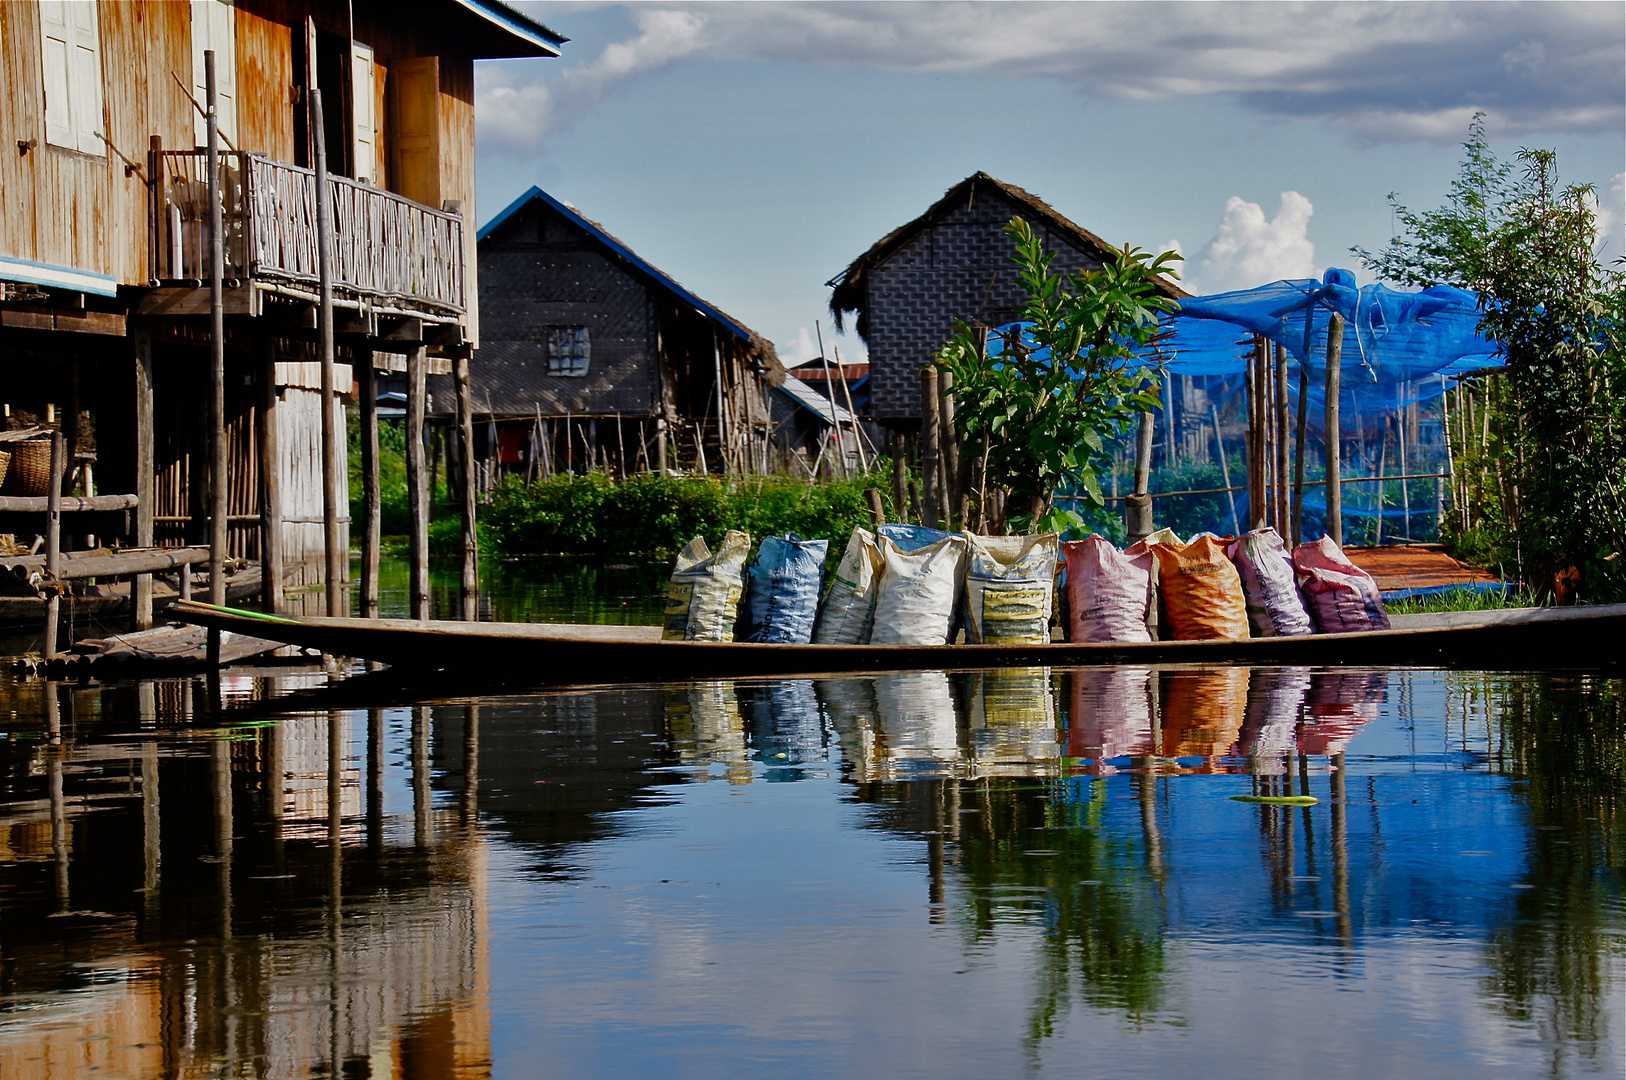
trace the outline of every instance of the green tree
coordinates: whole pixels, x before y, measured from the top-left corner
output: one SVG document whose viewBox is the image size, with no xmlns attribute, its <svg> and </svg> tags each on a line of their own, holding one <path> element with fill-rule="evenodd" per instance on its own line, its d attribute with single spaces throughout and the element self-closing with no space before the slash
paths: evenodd
<svg viewBox="0 0 1626 1080">
<path fill-rule="evenodd" d="M 982 459 L 987 482 L 984 510 L 991 490 L 1003 491 L 1004 519 L 991 522 L 992 531 L 1054 529 L 1082 523 L 1079 515 L 1055 506 L 1055 491 L 1066 485 L 1081 491 L 1093 512 L 1105 507 L 1096 476 L 1107 464 L 1109 443 L 1138 413 L 1157 408 L 1159 381 L 1140 353 L 1158 335 L 1158 317 L 1178 306 L 1160 291 L 1158 277 L 1171 276 L 1179 254 L 1168 251 L 1156 256 L 1128 246 L 1111 254 L 1101 269 L 1060 276 L 1049 270 L 1053 259 L 1024 218 L 1014 218 L 1004 229 L 1014 238 L 1019 282 L 1028 296 L 1019 316 L 1028 326 L 1022 340 L 1006 340 L 999 356 L 988 354 L 989 329 L 960 322 L 936 359 L 940 367 L 952 374 L 957 424 L 966 450 Z"/>
<path fill-rule="evenodd" d="M 1464 163 L 1443 208 L 1416 213 L 1389 196 L 1404 231 L 1379 253 L 1353 249 L 1366 265 L 1388 280 L 1409 285 L 1453 284 L 1480 293 L 1481 332 L 1497 345 L 1505 364 L 1500 383 L 1482 393 L 1497 440 L 1495 505 L 1482 515 L 1496 545 L 1538 595 L 1599 600 L 1626 593 L 1621 555 L 1626 552 L 1626 351 L 1622 348 L 1623 282 L 1621 271 L 1601 266 L 1594 250 L 1596 222 L 1592 187 L 1560 184 L 1552 150 L 1520 150 L 1514 164 L 1499 162 L 1487 143 L 1482 117 L 1471 125 Z"/>
</svg>

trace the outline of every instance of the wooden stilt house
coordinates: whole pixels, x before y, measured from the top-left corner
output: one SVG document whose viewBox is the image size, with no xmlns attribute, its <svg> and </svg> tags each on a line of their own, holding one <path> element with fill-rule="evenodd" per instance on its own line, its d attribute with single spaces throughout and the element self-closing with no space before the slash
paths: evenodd
<svg viewBox="0 0 1626 1080">
<path fill-rule="evenodd" d="M 418 381 L 468 355 L 478 316 L 473 230 L 474 60 L 483 58 L 556 56 L 563 38 L 496 0 L 443 0 L 403 5 L 374 0 L 196 0 L 189 2 L 14 0 L 0 5 L 0 112 L 8 142 L 0 164 L 0 349 L 7 377 L 0 396 L 14 418 L 32 421 L 57 413 L 81 456 L 95 443 L 97 487 L 137 496 L 127 529 L 96 528 L 97 536 L 137 545 L 199 543 L 208 538 L 211 514 L 211 206 L 204 117 L 211 54 L 221 165 L 215 178 L 222 224 L 225 469 L 230 555 L 286 563 L 289 584 L 321 577 L 324 549 L 322 344 L 323 276 L 317 219 L 327 211 L 332 241 L 328 263 L 334 372 L 339 545 L 347 547 L 343 403 L 353 383 L 370 387 L 375 370 L 408 370 Z M 267 575 L 274 595 L 285 575 Z M 329 176 L 320 199 L 317 168 Z"/>
<path fill-rule="evenodd" d="M 786 379 L 772 344 L 677 282 L 569 204 L 533 186 L 479 231 L 481 342 L 469 366 L 479 483 L 489 486 L 502 471 L 530 476 L 605 467 L 621 473 L 670 467 L 717 473 L 755 473 L 778 467 L 767 393 Z M 432 388 L 432 414 L 449 420 L 454 411 L 452 380 L 436 379 Z"/>
</svg>

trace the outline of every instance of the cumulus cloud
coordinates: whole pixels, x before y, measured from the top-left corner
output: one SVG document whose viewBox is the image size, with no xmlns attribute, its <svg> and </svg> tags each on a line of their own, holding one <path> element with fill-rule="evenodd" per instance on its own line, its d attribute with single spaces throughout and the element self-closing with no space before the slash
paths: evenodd
<svg viewBox="0 0 1626 1080">
<path fill-rule="evenodd" d="M 1318 277 L 1313 244 L 1306 233 L 1314 209 L 1311 201 L 1296 191 L 1282 192 L 1276 216 L 1267 220 L 1263 208 L 1236 195 L 1227 200 L 1215 234 L 1191 265 L 1186 286 L 1195 292 L 1210 293 L 1247 289 L 1281 279 Z"/>
<path fill-rule="evenodd" d="M 1595 222 L 1594 230 L 1595 240 L 1594 247 L 1605 264 L 1610 264 L 1626 255 L 1626 215 L 1626 172 L 1615 174 L 1607 190 L 1596 194 L 1594 204 Z"/>
<path fill-rule="evenodd" d="M 831 359 L 839 358 L 843 365 L 867 362 L 867 351 L 862 342 L 856 335 L 837 331 L 830 327 L 823 327 L 820 332 L 806 326 L 799 326 L 795 338 L 789 341 L 775 341 L 775 348 L 781 363 L 788 367 L 798 366 L 821 355 L 816 334 L 822 332 L 825 345 Z"/>
<path fill-rule="evenodd" d="M 808 327 L 802 326 L 798 328 L 796 338 L 789 342 L 781 341 L 775 342 L 775 347 L 780 360 L 787 367 L 798 366 L 820 355 L 813 331 Z"/>
<path fill-rule="evenodd" d="M 1494 129 L 1512 134 L 1558 130 L 1618 131 L 1626 119 L 1626 62 L 1618 5 L 1591 3 L 1169 3 L 825 3 L 788 1 L 762 4 L 673 3 L 633 9 L 634 34 L 579 65 L 570 62 L 537 75 L 551 90 L 526 97 L 526 86 L 495 86 L 481 93 L 483 108 L 497 108 L 492 130 L 531 142 L 549 126 L 568 122 L 600 99 L 610 84 L 683 59 L 760 60 L 931 73 L 978 73 L 1053 77 L 1087 94 L 1138 101 L 1226 93 L 1265 115 L 1322 120 L 1366 141 L 1423 139 L 1458 142 L 1473 112 L 1485 110 Z"/>
</svg>

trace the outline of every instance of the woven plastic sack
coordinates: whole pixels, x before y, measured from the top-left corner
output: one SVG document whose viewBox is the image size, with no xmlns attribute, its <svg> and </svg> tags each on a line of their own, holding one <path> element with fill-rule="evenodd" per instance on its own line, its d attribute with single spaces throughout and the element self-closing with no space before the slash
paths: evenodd
<svg viewBox="0 0 1626 1080">
<path fill-rule="evenodd" d="M 1066 562 L 1066 584 L 1069 613 L 1069 641 L 1084 643 L 1117 642 L 1146 642 L 1152 640 L 1147 621 L 1154 596 L 1152 589 L 1155 558 L 1148 550 L 1133 556 L 1123 553 L 1098 533 L 1063 545 Z"/>
<path fill-rule="evenodd" d="M 1315 631 L 1299 591 L 1296 572 L 1281 538 L 1273 528 L 1265 528 L 1246 533 L 1226 546 L 1226 553 L 1237 567 L 1245 595 L 1247 618 L 1254 635 L 1260 637 L 1308 635 Z"/>
<path fill-rule="evenodd" d="M 1161 755 L 1169 758 L 1214 757 L 1230 754 L 1242 729 L 1247 705 L 1250 669 L 1238 666 L 1205 669 L 1179 669 L 1167 672 L 1162 684 Z"/>
<path fill-rule="evenodd" d="M 1124 554 L 1130 558 L 1149 557 L 1151 568 L 1151 594 L 1146 619 L 1149 635 L 1154 640 L 1167 640 L 1172 637 L 1162 611 L 1163 607 L 1156 559 L 1151 550 L 1151 545 L 1158 543 L 1171 543 L 1179 546 L 1183 543 L 1173 529 L 1163 528 L 1152 533 L 1126 548 Z"/>
<path fill-rule="evenodd" d="M 1164 613 L 1174 640 L 1246 639 L 1249 632 L 1245 598 L 1237 569 L 1224 553 L 1224 540 L 1205 532 L 1194 537 L 1189 544 L 1160 542 L 1149 545 L 1159 564 L 1159 583 Z"/>
<path fill-rule="evenodd" d="M 764 538 L 747 571 L 746 624 L 743 641 L 759 643 L 806 644 L 811 641 L 818 610 L 825 558 L 828 548 L 828 540 L 805 540 L 794 533 Z"/>
<path fill-rule="evenodd" d="M 834 574 L 819 617 L 812 641 L 819 644 L 865 644 L 870 640 L 880 577 L 884 569 L 884 559 L 875 534 L 861 527 L 853 530 L 841 560 Z"/>
<path fill-rule="evenodd" d="M 1299 545 L 1292 554 L 1308 609 L 1319 633 L 1351 632 L 1390 629 L 1390 623 L 1382 602 L 1379 590 L 1371 576 L 1351 562 L 1331 536 L 1323 536 L 1320 540 Z"/>
<path fill-rule="evenodd" d="M 1150 690 L 1153 673 L 1150 668 L 1130 667 L 1075 668 L 1066 675 L 1073 685 L 1067 732 L 1067 756 L 1102 761 L 1125 756 L 1147 756 L 1155 753 L 1155 735 Z"/>
<path fill-rule="evenodd" d="M 1004 644 L 1045 644 L 1050 642 L 1049 619 L 1053 601 L 1059 538 L 1056 532 L 1023 536 L 983 536 L 966 533 L 967 555 L 966 584 L 967 640 L 971 643 Z"/>
<path fill-rule="evenodd" d="M 710 641 L 731 641 L 743 591 L 743 569 L 750 547 L 749 534 L 729 529 L 717 553 L 712 553 L 702 537 L 695 537 L 679 552 L 667 594 L 663 640 Z"/>
<path fill-rule="evenodd" d="M 956 601 L 962 587 L 966 558 L 966 540 L 953 535 L 913 551 L 906 551 L 888 536 L 879 539 L 886 562 L 879 587 L 871 640 L 873 644 L 906 645 L 947 644 L 953 629 Z"/>
</svg>

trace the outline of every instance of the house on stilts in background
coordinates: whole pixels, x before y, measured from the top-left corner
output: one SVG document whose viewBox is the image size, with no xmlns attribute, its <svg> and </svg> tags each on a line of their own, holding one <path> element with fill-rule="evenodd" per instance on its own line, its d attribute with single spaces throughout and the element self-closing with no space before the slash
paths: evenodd
<svg viewBox="0 0 1626 1080">
<path fill-rule="evenodd" d="M 783 467 L 773 402 L 786 377 L 771 343 L 670 277 L 570 205 L 533 186 L 479 231 L 481 341 L 469 365 L 478 474 L 487 486 L 502 472 L 533 476 L 603 467 L 620 474 L 664 468 L 736 474 L 776 471 Z M 431 414 L 449 421 L 454 411 L 452 380 L 436 378 L 431 385 Z"/>
<path fill-rule="evenodd" d="M 0 110 L 9 147 L 0 162 L 0 350 L 8 375 L 1 397 L 14 424 L 61 417 L 72 459 L 96 453 L 95 486 L 135 496 L 128 521 L 97 521 L 96 538 L 126 545 L 198 545 L 209 538 L 211 304 L 205 121 L 206 53 L 213 53 L 221 161 L 229 554 L 250 560 L 280 551 L 290 586 L 322 577 L 325 545 L 318 331 L 317 150 L 325 154 L 333 229 L 332 281 L 337 391 L 372 384 L 374 370 L 445 371 L 474 344 L 478 297 L 474 248 L 474 60 L 557 56 L 565 39 L 496 0 L 448 0 L 402 5 L 373 0 L 196 0 L 190 3 L 15 1 L 0 5 Z M 343 400 L 328 404 L 335 418 L 340 516 L 347 520 Z M 20 518 L 0 531 L 26 534 L 32 525 Z M 318 88 L 324 103 L 319 125 L 310 106 Z M 274 572 L 266 577 L 273 595 L 285 576 Z"/>
<path fill-rule="evenodd" d="M 994 328 L 1017 320 L 1024 297 L 1012 262 L 1013 240 L 1002 230 L 1014 216 L 1028 220 L 1054 258 L 1053 273 L 1098 269 L 1114 247 L 1025 190 L 980 171 L 957 184 L 918 217 L 887 234 L 827 284 L 833 290 L 829 307 L 839 326 L 851 317 L 867 347 L 869 363 L 868 404 L 863 416 L 881 426 L 895 440 L 919 431 L 921 412 L 919 369 L 945 344 L 957 319 Z M 1205 460 L 1211 451 L 1208 398 L 1201 377 L 1179 376 L 1168 380 L 1172 439 L 1163 450 L 1164 460 Z M 1171 281 L 1165 281 L 1163 292 L 1176 300 L 1190 295 Z"/>
</svg>

